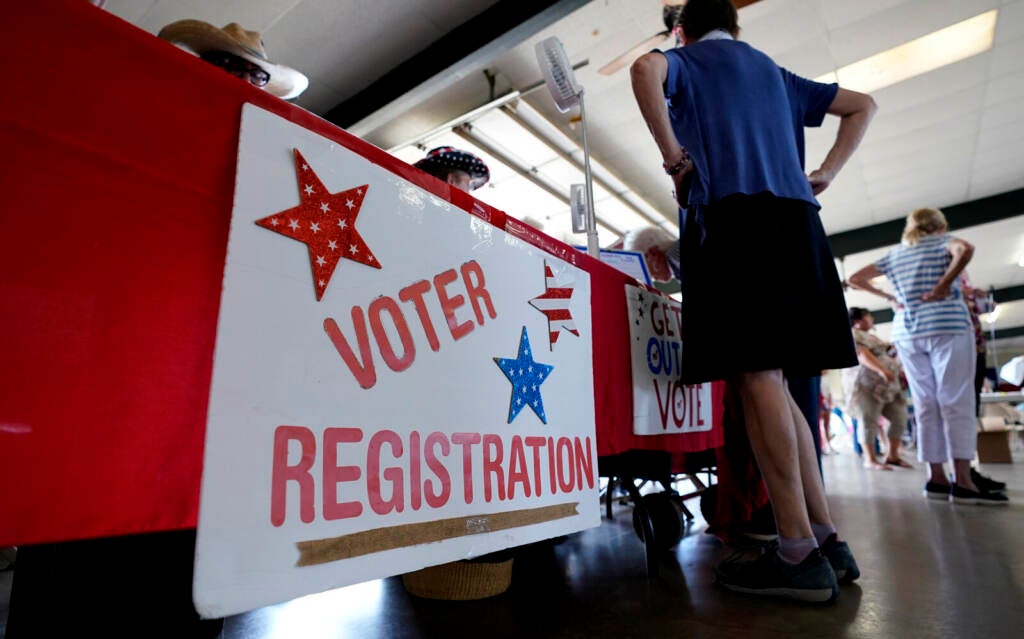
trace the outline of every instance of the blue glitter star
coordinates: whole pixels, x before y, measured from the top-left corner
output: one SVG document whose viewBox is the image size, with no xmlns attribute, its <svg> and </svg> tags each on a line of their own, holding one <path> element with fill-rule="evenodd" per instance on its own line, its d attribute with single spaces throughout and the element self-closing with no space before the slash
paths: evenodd
<svg viewBox="0 0 1024 639">
<path fill-rule="evenodd" d="M 528 405 L 540 419 L 543 423 L 547 423 L 540 390 L 540 386 L 553 370 L 553 366 L 534 361 L 531 354 L 531 348 L 525 325 L 522 330 L 518 354 L 516 359 L 501 358 L 495 357 L 494 360 L 512 383 L 513 388 L 509 411 L 508 423 L 512 422 L 524 406 Z"/>
</svg>

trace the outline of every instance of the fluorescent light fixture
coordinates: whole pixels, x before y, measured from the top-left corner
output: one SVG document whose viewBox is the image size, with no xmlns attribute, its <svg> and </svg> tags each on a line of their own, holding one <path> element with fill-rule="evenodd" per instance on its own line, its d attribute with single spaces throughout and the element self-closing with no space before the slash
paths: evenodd
<svg viewBox="0 0 1024 639">
<path fill-rule="evenodd" d="M 448 144 L 481 156 L 491 171 L 491 179 L 487 186 L 473 193 L 474 197 L 518 217 L 528 214 L 543 221 L 545 232 L 571 244 L 580 244 L 579 238 L 572 234 L 569 198 L 571 185 L 583 182 L 582 150 L 577 143 L 524 102 L 519 102 L 515 109 L 483 108 L 471 112 L 471 125 L 457 133 L 451 128 L 433 130 L 416 141 L 391 148 L 390 153 L 411 164 L 423 157 L 424 150 Z M 677 226 L 665 215 L 646 202 L 600 163 L 592 159 L 591 163 L 594 179 L 594 201 L 598 222 L 599 239 L 602 246 L 609 244 L 628 230 L 656 223 L 674 236 L 678 234 Z"/>
<path fill-rule="evenodd" d="M 1022 268 L 1024 268 L 1024 255 L 1023 253 L 1017 262 L 1017 265 Z"/>
<path fill-rule="evenodd" d="M 838 82 L 844 88 L 864 92 L 871 92 L 968 58 L 990 49 L 993 43 L 998 10 L 994 9 L 841 68 L 837 71 L 815 78 L 820 82 Z"/>
</svg>

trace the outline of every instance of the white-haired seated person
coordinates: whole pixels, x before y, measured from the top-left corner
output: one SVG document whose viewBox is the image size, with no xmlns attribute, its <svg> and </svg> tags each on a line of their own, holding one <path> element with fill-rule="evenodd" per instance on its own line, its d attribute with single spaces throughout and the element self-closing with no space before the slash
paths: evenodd
<svg viewBox="0 0 1024 639">
<path fill-rule="evenodd" d="M 680 277 L 680 250 L 679 239 L 674 237 L 664 230 L 655 226 L 648 226 L 630 231 L 623 237 L 623 250 L 640 252 L 643 256 L 652 280 L 660 282 L 667 282 Z"/>
</svg>

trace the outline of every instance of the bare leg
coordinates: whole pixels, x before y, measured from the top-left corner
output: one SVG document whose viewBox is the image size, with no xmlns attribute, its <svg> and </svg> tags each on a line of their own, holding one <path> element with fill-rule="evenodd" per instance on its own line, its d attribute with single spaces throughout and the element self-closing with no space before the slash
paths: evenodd
<svg viewBox="0 0 1024 639">
<path fill-rule="evenodd" d="M 788 397 L 790 412 L 794 424 L 797 441 L 801 481 L 807 512 L 810 522 L 816 524 L 833 525 L 830 514 L 811 436 L 805 418 L 793 399 Z"/>
<path fill-rule="evenodd" d="M 949 486 L 949 480 L 945 473 L 944 467 L 944 463 L 929 463 L 929 470 L 930 474 L 929 481 L 936 484 Z"/>
<path fill-rule="evenodd" d="M 891 426 L 889 437 L 888 436 L 889 448 L 886 460 L 886 464 L 908 468 L 912 468 L 912 465 L 901 458 L 901 451 L 902 441 L 900 436 L 893 436 Z"/>
<path fill-rule="evenodd" d="M 776 516 L 779 534 L 784 537 L 797 539 L 813 537 L 804 492 L 801 468 L 802 464 L 796 425 L 793 419 L 794 412 L 799 413 L 792 401 L 780 370 L 743 373 L 739 375 L 738 383 L 747 431 L 753 452 L 766 484 Z M 809 445 L 813 473 L 817 476 L 817 465 L 814 459 L 813 445 Z M 803 433 L 810 439 L 807 426 L 803 424 Z"/>
<path fill-rule="evenodd" d="M 876 448 L 876 441 L 879 433 L 878 418 L 878 413 L 873 412 L 871 413 L 866 413 L 862 422 L 862 438 L 861 445 L 865 456 L 864 467 L 868 469 L 889 471 L 893 470 L 887 466 L 877 457 Z"/>
<path fill-rule="evenodd" d="M 822 444 L 821 443 L 823 454 L 832 454 L 837 453 L 831 443 L 832 436 L 830 428 L 829 417 L 830 413 L 828 413 L 819 418 L 819 434 Z"/>
</svg>

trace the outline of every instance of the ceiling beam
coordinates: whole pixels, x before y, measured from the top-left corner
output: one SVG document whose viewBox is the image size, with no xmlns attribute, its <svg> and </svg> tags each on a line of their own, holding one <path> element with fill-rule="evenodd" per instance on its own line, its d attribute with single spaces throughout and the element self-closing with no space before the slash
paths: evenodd
<svg viewBox="0 0 1024 639">
<path fill-rule="evenodd" d="M 456 80 L 486 65 L 498 54 L 513 47 L 589 2 L 591 0 L 500 0 L 479 14 L 454 29 L 435 42 L 389 71 L 382 72 L 380 79 L 329 110 L 324 116 L 330 122 L 350 130 L 358 123 L 362 126 L 355 134 L 364 135 L 374 128 L 373 122 L 363 125 L 363 120 L 387 107 L 397 113 L 444 89 Z M 387 114 L 383 114 L 381 124 L 392 117 Z"/>
<path fill-rule="evenodd" d="M 956 230 L 1024 215 L 1024 188 L 941 208 L 950 228 Z M 898 242 L 905 226 L 905 219 L 899 219 L 832 234 L 828 237 L 835 258 L 841 258 L 853 254 L 894 245 Z"/>
<path fill-rule="evenodd" d="M 1017 327 L 1013 327 L 1001 329 L 997 329 L 990 341 L 994 341 L 1016 337 L 1024 336 L 1024 326 L 1019 326 Z"/>
</svg>

